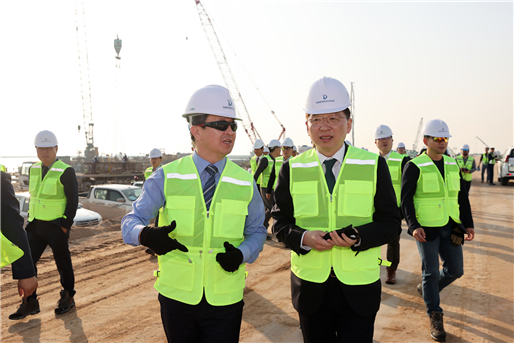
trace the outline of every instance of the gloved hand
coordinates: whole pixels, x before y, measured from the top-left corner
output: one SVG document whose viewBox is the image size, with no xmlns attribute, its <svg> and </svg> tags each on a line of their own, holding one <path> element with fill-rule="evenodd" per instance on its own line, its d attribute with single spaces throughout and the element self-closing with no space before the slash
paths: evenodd
<svg viewBox="0 0 514 343">
<path fill-rule="evenodd" d="M 231 244 L 226 241 L 225 240 L 224 245 L 226 252 L 224 253 L 218 253 L 216 256 L 216 260 L 226 272 L 236 272 L 243 261 L 243 256 L 242 252 Z"/>
<path fill-rule="evenodd" d="M 176 240 L 169 237 L 169 233 L 173 231 L 176 227 L 176 223 L 174 220 L 170 225 L 161 227 L 144 227 L 140 234 L 140 243 L 144 245 L 153 250 L 156 254 L 160 255 L 164 255 L 169 252 L 173 250 L 177 249 L 183 252 L 188 252 L 187 248 Z"/>
<path fill-rule="evenodd" d="M 354 240 L 358 239 L 360 237 L 359 233 L 355 230 L 351 224 L 341 229 L 336 230 L 337 234 L 341 237 L 343 233 L 350 238 Z M 326 240 L 330 239 L 330 235 L 328 232 L 323 238 Z"/>
<path fill-rule="evenodd" d="M 464 243 L 464 233 L 460 227 L 458 226 L 457 226 L 452 230 L 451 237 L 452 245 L 456 246 L 463 245 Z"/>
</svg>

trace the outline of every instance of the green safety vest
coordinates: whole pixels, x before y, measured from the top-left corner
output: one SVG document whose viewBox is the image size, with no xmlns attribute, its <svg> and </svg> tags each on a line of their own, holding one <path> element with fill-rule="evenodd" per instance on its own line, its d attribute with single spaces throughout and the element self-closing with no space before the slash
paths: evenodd
<svg viewBox="0 0 514 343">
<path fill-rule="evenodd" d="M 0 165 L 0 171 L 8 172 L 7 171 L 7 170 L 5 166 L 1 164 Z"/>
<path fill-rule="evenodd" d="M 474 159 L 470 156 L 469 155 L 465 164 L 464 161 L 464 160 L 462 155 L 460 155 L 455 158 L 455 159 L 459 168 L 466 168 L 469 170 L 473 169 L 472 168 Z M 465 181 L 471 181 L 472 179 L 472 174 L 470 173 L 462 173 L 462 176 Z"/>
<path fill-rule="evenodd" d="M 387 161 L 387 162 L 391 176 L 391 178 L 396 197 L 398 207 L 400 207 L 401 201 L 401 191 L 402 171 L 401 167 L 403 159 L 407 155 L 403 155 L 396 152 L 392 151 Z"/>
<path fill-rule="evenodd" d="M 255 154 L 250 160 L 252 175 L 255 175 L 255 171 L 256 173 L 258 166 L 257 161 L 257 157 Z M 262 180 L 262 172 L 256 183 L 257 183 L 259 186 Z M 262 155 L 258 158 L 261 160 L 266 155 Z"/>
<path fill-rule="evenodd" d="M 493 158 L 492 159 L 488 159 L 488 164 L 490 164 L 494 165 L 496 161 L 496 159 L 494 155 L 495 154 L 491 154 L 493 155 Z"/>
<path fill-rule="evenodd" d="M 61 183 L 60 178 L 66 169 L 70 166 L 61 161 L 56 161 L 51 167 L 42 181 L 42 162 L 38 162 L 32 165 L 30 169 L 29 191 L 31 195 L 29 205 L 29 221 L 36 219 L 46 221 L 51 221 L 60 218 L 66 218 L 64 214 L 67 202 L 67 199 L 64 192 L 64 188 Z"/>
<path fill-rule="evenodd" d="M 21 249 L 11 242 L 1 233 L 1 256 L 0 269 L 14 262 L 20 258 L 25 254 Z"/>
<path fill-rule="evenodd" d="M 150 177 L 153 172 L 153 167 L 151 167 L 153 166 L 149 167 L 146 169 L 144 174 L 145 180 L 149 178 L 147 177 Z"/>
<path fill-rule="evenodd" d="M 416 165 L 419 169 L 420 173 L 417 183 L 416 193 L 413 198 L 417 219 L 421 226 L 425 227 L 441 227 L 447 224 L 450 217 L 457 223 L 461 223 L 458 199 L 458 194 L 460 190 L 460 170 L 455 159 L 454 159 L 443 154 L 445 179 L 443 179 L 439 170 L 432 160 L 428 155 L 423 154 L 410 161 Z"/>
<path fill-rule="evenodd" d="M 483 165 L 488 164 L 488 154 L 484 153 L 482 156 L 482 163 L 485 164 Z"/>
<path fill-rule="evenodd" d="M 283 156 L 278 156 L 275 160 L 275 179 L 273 189 L 276 189 L 277 184 L 278 180 L 278 177 L 280 169 L 284 161 Z"/>
<path fill-rule="evenodd" d="M 351 224 L 356 227 L 373 221 L 374 205 L 374 198 L 376 191 L 378 155 L 349 145 L 332 193 L 329 192 L 324 173 L 315 148 L 289 160 L 290 174 L 290 190 L 293 201 L 296 225 L 309 231 L 316 230 L 328 232 L 345 227 Z M 311 250 L 306 255 L 301 255 L 291 252 L 291 271 L 300 278 L 312 282 L 321 283 L 327 281 L 332 267 L 339 281 L 349 285 L 360 285 L 369 284 L 378 280 L 380 275 L 379 265 L 382 264 L 380 247 L 371 248 L 357 254 L 348 247 L 335 246 L 331 249 L 323 251 Z M 391 265 L 385 261 L 384 265 Z"/>
<path fill-rule="evenodd" d="M 159 217 L 159 226 L 169 225 L 172 220 L 176 220 L 176 229 L 170 233 L 170 237 L 177 240 L 188 248 L 187 254 L 176 249 L 158 257 L 160 270 L 155 273 L 157 280 L 154 286 L 163 296 L 194 306 L 200 302 L 204 294 L 208 303 L 214 306 L 222 306 L 235 303 L 243 299 L 243 292 L 245 285 L 245 263 L 234 273 L 226 272 L 216 260 L 216 254 L 226 251 L 223 244 L 226 240 L 237 248 L 244 239 L 243 232 L 249 204 L 253 195 L 253 179 L 251 175 L 228 159 L 215 191 L 209 212 L 206 209 L 200 177 L 191 155 L 167 164 L 163 168 L 165 177 L 164 188 L 166 203 L 163 211 Z"/>
<path fill-rule="evenodd" d="M 269 179 L 274 166 L 274 160 L 268 155 L 264 155 L 265 158 L 268 159 L 268 165 L 266 169 L 261 173 L 260 178 L 261 184 L 260 182 L 260 187 L 265 188 L 267 188 Z"/>
</svg>

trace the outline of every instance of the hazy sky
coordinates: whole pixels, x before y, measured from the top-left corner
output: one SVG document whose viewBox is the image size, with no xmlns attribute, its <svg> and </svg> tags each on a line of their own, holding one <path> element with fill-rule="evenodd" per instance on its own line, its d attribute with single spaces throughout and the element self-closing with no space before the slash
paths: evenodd
<svg viewBox="0 0 514 343">
<path fill-rule="evenodd" d="M 253 84 L 251 78 L 286 128 L 296 145 L 309 144 L 304 123 L 304 104 L 309 86 L 317 79 L 328 76 L 340 79 L 350 91 L 350 83 L 354 81 L 356 114 L 355 140 L 357 146 L 375 151 L 374 132 L 377 125 L 386 124 L 393 129 L 395 144 L 401 141 L 412 148 L 420 119 L 441 118 L 448 123 L 452 137 L 449 145 L 456 148 L 467 142 L 473 152 L 484 150 L 476 135 L 502 152 L 513 143 L 513 2 L 370 2 L 228 1 L 204 0 L 204 4 L 212 19 L 251 117 L 266 142 L 278 136 L 281 129 Z M 204 34 L 194 0 L 154 1 L 89 1 L 85 0 L 95 145 L 104 153 L 125 151 L 129 155 L 147 154 L 153 148 L 164 148 L 167 153 L 186 152 L 191 148 L 185 120 L 181 117 L 191 94 L 197 89 L 208 84 L 223 84 L 223 80 Z M 77 126 L 83 126 L 74 1 L 1 1 L 0 6 L 0 33 L 2 49 L 0 68 L 2 156 L 34 155 L 33 138 L 38 131 L 45 129 L 53 131 L 59 139 L 59 154 L 74 155 L 85 147 L 84 133 L 78 133 Z M 115 65 L 113 41 L 117 33 L 123 41 L 121 67 L 117 82 L 119 101 L 115 100 Z M 252 147 L 242 128 L 238 134 L 233 154 L 248 154 Z"/>
</svg>

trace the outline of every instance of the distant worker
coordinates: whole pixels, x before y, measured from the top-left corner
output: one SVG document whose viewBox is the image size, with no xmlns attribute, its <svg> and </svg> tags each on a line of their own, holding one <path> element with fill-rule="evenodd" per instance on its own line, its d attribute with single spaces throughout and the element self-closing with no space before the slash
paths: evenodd
<svg viewBox="0 0 514 343">
<path fill-rule="evenodd" d="M 397 146 L 397 152 L 401 155 L 407 156 L 405 144 L 403 142 L 399 142 Z"/>
<path fill-rule="evenodd" d="M 264 147 L 263 152 L 264 155 L 269 155 L 270 149 L 269 151 L 268 147 Z"/>
<path fill-rule="evenodd" d="M 469 193 L 471 185 L 472 177 L 472 173 L 476 170 L 476 166 L 474 158 L 469 156 L 470 148 L 468 144 L 464 144 L 461 149 L 461 154 L 455 158 L 463 177 L 467 192 Z"/>
<path fill-rule="evenodd" d="M 149 155 L 151 166 L 146 169 L 144 174 L 145 178 L 145 182 L 157 169 L 161 168 L 162 157 L 162 153 L 159 149 L 155 148 L 153 149 L 152 149 Z"/>
<path fill-rule="evenodd" d="M 462 176 L 455 160 L 445 154 L 450 136 L 449 129 L 446 123 L 438 118 L 426 122 L 423 128 L 423 141 L 427 148 L 426 152 L 413 159 L 407 164 L 403 173 L 401 195 L 401 206 L 408 225 L 408 233 L 413 236 L 416 240 L 421 260 L 422 274 L 422 283 L 417 286 L 418 292 L 422 295 L 427 308 L 430 324 L 430 332 L 432 339 L 443 342 L 446 338 L 443 321 L 443 310 L 440 305 L 440 292 L 446 287 L 464 274 L 462 244 L 466 241 L 472 241 L 475 235 L 470 204 Z M 440 269 L 439 256 L 442 262 L 442 268 Z"/>
<path fill-rule="evenodd" d="M 277 184 L 279 172 L 281 167 L 283 163 L 291 158 L 293 151 L 293 146 L 294 146 L 293 142 L 291 138 L 285 138 L 283 142 L 282 143 L 282 155 L 277 157 L 275 160 L 275 175 L 273 176 L 274 180 L 273 185 L 273 190 L 275 190 Z M 269 184 L 268 182 L 268 186 L 269 188 Z"/>
<path fill-rule="evenodd" d="M 267 232 L 263 226 L 264 207 L 252 176 L 227 158 L 235 143 L 237 126 L 235 108 L 228 90 L 222 86 L 210 85 L 198 90 L 190 97 L 184 116 L 191 125 L 190 135 L 195 144 L 195 153 L 165 165 L 151 176 L 144 185 L 142 194 L 133 204 L 133 210 L 123 218 L 121 231 L 125 243 L 136 246 L 142 244 L 154 250 L 159 256 L 159 270 L 155 273 L 157 280 L 154 286 L 158 291 L 163 326 L 168 342 L 239 342 L 244 302 L 243 297 L 246 273 L 245 264 L 254 262 L 262 250 Z M 159 227 L 148 226 L 150 220 L 164 206 L 164 210 L 159 219 Z"/>
<path fill-rule="evenodd" d="M 298 154 L 297 148 L 296 145 L 293 145 L 293 148 L 292 157 L 296 157 Z"/>
<path fill-rule="evenodd" d="M 15 195 L 14 189 L 12 185 L 10 175 L 1 170 L 1 184 L 0 188 L 1 192 L 1 266 L 2 268 L 12 263 L 12 276 L 17 282 L 18 293 L 22 298 L 22 303 L 16 313 L 9 316 L 9 319 L 22 319 L 29 315 L 36 314 L 40 312 L 39 306 L 37 300 L 28 298 L 38 287 L 35 270 L 26 233 L 23 227 L 24 221 L 20 214 L 20 205 Z M 3 287 L 4 292 L 7 287 Z"/>
<path fill-rule="evenodd" d="M 126 170 L 126 163 L 128 162 L 128 158 L 126 154 L 124 154 L 124 156 L 122 158 L 122 172 L 125 172 Z"/>
<path fill-rule="evenodd" d="M 401 200 L 401 187 L 402 173 L 406 163 L 411 159 L 392 150 L 393 144 L 393 134 L 391 128 L 385 125 L 380 125 L 375 132 L 375 144 L 379 151 L 379 155 L 384 158 L 387 162 L 395 194 L 399 214 L 402 220 L 404 217 L 400 208 Z M 396 284 L 396 273 L 400 260 L 400 233 L 395 239 L 395 240 L 387 244 L 387 259 L 392 265 L 386 268 L 387 273 L 385 283 L 390 284 Z"/>
<path fill-rule="evenodd" d="M 488 175 L 489 185 L 495 185 L 494 181 L 493 183 L 494 175 L 494 167 L 496 162 L 495 149 L 494 147 L 491 147 L 488 156 L 488 165 L 487 163 L 488 171 Z"/>
<path fill-rule="evenodd" d="M 254 148 L 253 146 L 255 156 L 254 154 L 250 160 L 251 170 L 252 175 L 254 175 L 260 162 L 260 160 L 263 156 L 264 148 L 264 143 L 261 139 L 257 139 L 254 144 Z M 262 178 L 262 176 L 257 180 L 256 181 L 258 189 L 260 189 L 260 181 Z"/>
<path fill-rule="evenodd" d="M 29 172 L 30 176 L 29 191 L 31 196 L 26 230 L 31 252 L 33 264 L 37 275 L 37 263 L 47 246 L 51 247 L 56 265 L 60 275 L 60 281 L 62 288 L 57 306 L 54 314 L 62 314 L 68 312 L 75 305 L 74 296 L 76 292 L 74 288 L 75 280 L 70 251 L 68 242 L 71 229 L 78 205 L 78 184 L 75 170 L 70 166 L 57 159 L 58 143 L 56 136 L 50 131 L 45 130 L 38 133 L 34 141 L 38 157 L 41 161 L 32 165 Z M 31 313 L 40 309 L 36 291 L 26 299 L 31 305 Z M 9 319 L 20 319 L 25 317 L 27 313 L 27 307 L 20 306 L 17 312 L 10 315 Z"/>
<path fill-rule="evenodd" d="M 489 151 L 489 147 L 486 147 L 485 149 L 485 153 L 482 154 L 480 158 L 479 165 L 479 169 L 481 164 L 482 165 L 481 176 L 481 183 L 484 183 L 484 174 L 488 169 L 488 161 Z M 488 176 L 487 174 L 486 181 L 488 180 Z"/>
</svg>

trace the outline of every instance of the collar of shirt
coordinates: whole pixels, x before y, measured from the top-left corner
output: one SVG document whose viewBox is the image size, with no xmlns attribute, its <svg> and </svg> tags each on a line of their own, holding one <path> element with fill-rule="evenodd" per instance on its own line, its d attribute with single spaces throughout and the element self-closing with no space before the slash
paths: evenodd
<svg viewBox="0 0 514 343">
<path fill-rule="evenodd" d="M 160 165 L 157 167 L 152 169 L 152 172 L 154 172 L 162 167 L 162 165 Z"/>
<path fill-rule="evenodd" d="M 201 180 L 202 188 L 205 184 L 205 183 L 210 176 L 210 174 L 205 170 L 207 166 L 212 163 L 207 161 L 198 155 L 195 150 L 193 154 L 193 161 L 196 167 Z M 221 160 L 213 164 L 218 168 L 218 172 L 215 175 L 215 180 L 217 185 L 220 176 L 223 172 L 224 168 L 226 164 L 226 157 Z"/>
<path fill-rule="evenodd" d="M 392 150 L 390 150 L 390 152 L 384 156 L 381 156 L 386 159 L 386 162 L 388 160 L 392 152 Z"/>
<path fill-rule="evenodd" d="M 344 142 L 343 145 L 333 156 L 329 157 L 326 156 L 322 154 L 316 149 L 318 157 L 324 172 L 326 171 L 325 168 L 324 161 L 330 159 L 336 159 L 337 161 L 334 165 L 332 169 L 333 173 L 337 179 L 342 163 L 344 156 L 346 145 Z"/>
</svg>

